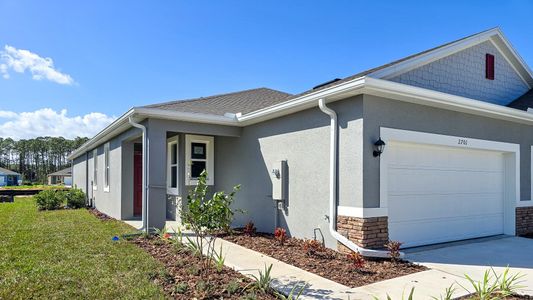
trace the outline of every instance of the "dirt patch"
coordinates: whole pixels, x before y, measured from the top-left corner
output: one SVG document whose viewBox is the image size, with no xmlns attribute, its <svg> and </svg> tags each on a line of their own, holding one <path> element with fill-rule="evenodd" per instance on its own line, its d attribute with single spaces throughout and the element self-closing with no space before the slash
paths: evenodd
<svg viewBox="0 0 533 300">
<path fill-rule="evenodd" d="M 252 236 L 243 234 L 241 230 L 236 230 L 234 234 L 221 236 L 226 240 L 256 251 L 260 252 L 284 262 L 350 287 L 357 287 L 426 270 L 426 267 L 414 264 L 404 261 L 393 262 L 388 259 L 373 259 L 367 258 L 362 268 L 356 268 L 353 262 L 348 260 L 347 256 L 331 249 L 325 248 L 318 252 L 309 256 L 304 248 L 305 240 L 294 238 L 289 238 L 282 247 L 272 235 L 263 233 L 258 233 Z"/>
<path fill-rule="evenodd" d="M 161 285 L 167 294 L 171 297 L 177 299 L 244 299 L 242 297 L 254 295 L 253 299 L 277 299 L 274 295 L 259 293 L 255 293 L 246 288 L 252 280 L 229 268 L 225 267 L 219 272 L 213 269 L 209 274 L 202 277 L 199 274 L 202 269 L 202 265 L 198 257 L 195 256 L 185 249 L 164 241 L 158 238 L 149 238 L 137 237 L 131 240 L 131 241 L 143 249 L 160 262 L 164 264 L 167 273 L 163 274 L 154 274 L 154 280 Z"/>
</svg>

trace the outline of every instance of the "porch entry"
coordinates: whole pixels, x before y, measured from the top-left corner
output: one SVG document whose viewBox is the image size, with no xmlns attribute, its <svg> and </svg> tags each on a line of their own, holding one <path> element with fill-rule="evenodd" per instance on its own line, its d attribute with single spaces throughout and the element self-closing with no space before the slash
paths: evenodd
<svg viewBox="0 0 533 300">
<path fill-rule="evenodd" d="M 134 143 L 134 166 L 133 170 L 134 184 L 133 211 L 134 216 L 141 216 L 142 212 L 142 179 L 143 175 L 142 168 L 142 144 L 138 143 Z"/>
</svg>

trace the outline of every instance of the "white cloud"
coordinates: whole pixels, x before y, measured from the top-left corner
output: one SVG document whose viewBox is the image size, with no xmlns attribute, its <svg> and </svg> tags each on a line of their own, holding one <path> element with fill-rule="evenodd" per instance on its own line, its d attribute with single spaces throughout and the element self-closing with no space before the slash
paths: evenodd
<svg viewBox="0 0 533 300">
<path fill-rule="evenodd" d="M 23 73 L 27 70 L 31 73 L 34 80 L 41 80 L 46 79 L 55 83 L 70 85 L 74 83 L 73 78 L 69 75 L 56 70 L 52 59 L 48 57 L 42 57 L 28 50 L 18 49 L 8 45 L 4 45 L 4 51 L 0 51 L 0 73 L 5 80 L 10 78 L 9 70 L 19 73 Z"/>
<path fill-rule="evenodd" d="M 27 112 L 17 113 L 9 111 L 0 111 L 0 137 L 6 138 L 10 137 L 16 140 L 33 138 L 41 136 L 60 136 L 71 139 L 78 136 L 83 137 L 92 137 L 116 119 L 114 116 L 108 116 L 104 114 L 95 112 L 90 113 L 83 116 L 68 116 L 66 108 L 58 112 L 48 108 L 44 108 L 31 112 Z"/>
</svg>

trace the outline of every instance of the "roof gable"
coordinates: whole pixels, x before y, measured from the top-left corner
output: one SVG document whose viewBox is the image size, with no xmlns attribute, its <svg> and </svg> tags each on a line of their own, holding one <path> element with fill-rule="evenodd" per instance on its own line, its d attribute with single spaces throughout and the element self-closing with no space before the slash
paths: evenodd
<svg viewBox="0 0 533 300">
<path fill-rule="evenodd" d="M 18 173 L 7 169 L 3 168 L 0 167 L 0 175 L 22 175 Z"/>
<path fill-rule="evenodd" d="M 529 87 L 503 55 L 490 39 L 457 52 L 395 76 L 388 80 L 396 82 L 456 95 L 500 105 L 506 105 L 528 91 Z M 491 80 L 486 78 L 486 54 L 494 55 L 495 75 Z"/>
<path fill-rule="evenodd" d="M 503 57 L 510 65 L 529 88 L 533 87 L 533 73 L 529 67 L 512 46 L 499 28 L 493 28 L 437 47 L 402 59 L 375 69 L 366 74 L 368 76 L 381 79 L 389 79 L 414 69 L 443 58 L 479 44 L 489 41 L 501 53 Z"/>
</svg>

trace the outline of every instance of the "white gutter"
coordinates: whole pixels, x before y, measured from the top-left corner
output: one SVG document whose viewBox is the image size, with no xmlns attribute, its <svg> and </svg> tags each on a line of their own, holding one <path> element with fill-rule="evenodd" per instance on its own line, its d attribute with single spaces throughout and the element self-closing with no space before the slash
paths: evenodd
<svg viewBox="0 0 533 300">
<path fill-rule="evenodd" d="M 148 159 L 147 161 L 148 153 L 148 144 L 147 131 L 145 126 L 135 122 L 133 119 L 133 116 L 129 116 L 128 120 L 131 125 L 142 130 L 142 141 L 143 139 L 142 145 L 143 149 L 142 150 L 142 176 L 143 174 L 142 181 L 142 221 L 143 227 L 139 230 L 144 230 L 147 234 L 149 233 L 148 220 L 149 215 L 148 212 L 148 182 L 149 184 L 148 175 Z"/>
<path fill-rule="evenodd" d="M 336 112 L 326 106 L 324 98 L 318 99 L 318 104 L 321 111 L 330 116 L 331 120 L 330 129 L 330 182 L 329 186 L 330 192 L 330 202 L 329 225 L 329 232 L 336 240 L 355 252 L 358 252 L 362 255 L 368 257 L 379 257 L 384 258 L 389 257 L 388 252 L 383 250 L 374 250 L 360 247 L 343 236 L 336 231 L 337 217 L 336 211 L 337 207 L 337 171 L 338 133 L 337 116 Z"/>
</svg>

